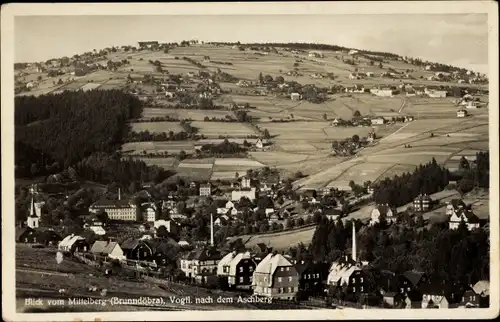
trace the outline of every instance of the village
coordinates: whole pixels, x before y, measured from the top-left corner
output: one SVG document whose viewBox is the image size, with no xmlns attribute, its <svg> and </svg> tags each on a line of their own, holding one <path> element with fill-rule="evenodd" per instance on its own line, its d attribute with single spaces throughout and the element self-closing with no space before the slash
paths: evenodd
<svg viewBox="0 0 500 322">
<path fill-rule="evenodd" d="M 424 308 L 483 307 L 488 304 L 489 281 L 479 281 L 475 284 L 448 291 L 427 283 L 425 273 L 417 271 L 395 272 L 379 271 L 360 258 L 356 243 L 356 234 L 361 225 L 376 226 L 383 222 L 388 225 L 401 223 L 403 213 L 386 204 L 375 205 L 367 215 L 365 223 L 352 224 L 351 249 L 333 263 L 316 261 L 312 258 L 296 260 L 289 251 L 277 250 L 262 243 L 248 249 L 240 239 L 231 237 L 215 242 L 214 235 L 223 227 L 251 232 L 247 227 L 252 221 L 248 217 L 260 218 L 260 233 L 267 230 L 280 231 L 320 223 L 323 216 L 332 221 L 342 220 L 347 214 L 341 202 L 348 203 L 349 196 L 338 191 L 310 191 L 288 200 L 286 186 L 276 175 L 260 182 L 245 175 L 234 180 L 225 194 L 221 193 L 220 187 L 212 184 L 189 184 L 189 192 L 195 192 L 196 201 L 182 203 L 175 194 L 165 200 L 152 200 L 146 188 L 138 193 L 148 195 L 148 202 L 140 203 L 121 196 L 120 189 L 116 200 L 100 200 L 91 204 L 82 227 L 67 235 L 61 235 L 43 223 L 44 202 L 38 197 L 42 194 L 35 185 L 30 188 L 31 199 L 28 219 L 16 229 L 16 243 L 37 249 L 41 247 L 52 249 L 81 263 L 102 269 L 106 275 L 120 274 L 127 269 L 132 276 L 151 276 L 174 283 L 184 283 L 225 290 L 233 290 L 271 299 L 278 303 L 285 301 L 306 301 L 310 303 L 318 299 L 338 298 L 336 288 L 343 289 L 342 301 L 333 301 L 339 306 L 360 304 L 390 308 Z M 484 229 L 485 222 L 476 216 L 471 208 L 460 199 L 451 199 L 439 210 L 447 220 L 448 229 L 457 230 L 461 224 L 468 230 Z M 204 208 L 209 211 L 209 240 L 198 240 L 193 236 L 187 240 L 181 238 L 183 229 L 189 223 L 185 214 L 192 208 Z M 416 221 L 423 221 L 421 215 L 439 206 L 428 194 L 416 196 L 411 206 Z M 113 233 L 119 225 L 122 236 L 124 231 L 135 231 L 134 236 L 125 239 Z M 294 203 L 308 205 L 307 210 L 295 210 Z M 373 188 L 365 187 L 365 194 L 373 193 Z"/>
<path fill-rule="evenodd" d="M 227 296 L 248 296 L 270 300 L 256 308 L 470 308 L 489 307 L 489 281 L 484 236 L 489 233 L 489 157 L 487 137 L 488 80 L 485 74 L 412 58 L 344 48 L 323 48 L 317 45 L 249 45 L 192 41 L 173 43 L 146 41 L 41 62 L 15 64 L 16 104 L 26 104 L 16 123 L 16 136 L 29 144 L 16 167 L 16 218 L 16 269 L 24 274 L 72 274 L 73 282 L 87 286 L 77 290 L 60 280 L 43 286 L 17 281 L 27 295 L 49 292 L 53 296 L 68 296 L 84 291 L 97 297 L 110 296 L 107 287 L 87 280 L 103 275 L 116 293 L 124 281 L 145 286 L 134 295 L 168 294 L 180 289 L 179 294 L 223 294 Z M 106 126 L 119 128 L 115 147 L 100 151 L 100 143 L 88 148 L 86 141 L 99 140 L 88 134 L 99 126 L 90 125 L 64 152 L 29 132 L 49 125 L 52 105 L 44 103 L 58 97 L 84 97 L 87 103 L 104 102 L 106 90 L 116 101 L 123 96 L 135 109 L 107 121 L 93 115 L 87 118 L 103 124 L 97 135 L 112 133 Z M 450 264 L 442 268 L 437 240 L 446 248 L 445 256 L 477 258 L 461 270 Z M 43 154 L 44 148 L 60 158 L 52 160 Z M 88 149 L 79 153 L 78 143 Z M 33 148 L 40 144 L 41 156 Z M 41 256 L 39 265 L 31 259 Z M 52 131 L 39 131 L 48 137 Z M 41 106 L 35 113 L 28 109 Z"/>
</svg>

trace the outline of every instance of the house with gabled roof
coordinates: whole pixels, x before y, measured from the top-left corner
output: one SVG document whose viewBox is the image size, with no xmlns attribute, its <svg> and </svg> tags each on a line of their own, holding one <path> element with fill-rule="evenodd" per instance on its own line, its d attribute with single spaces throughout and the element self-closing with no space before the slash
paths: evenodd
<svg viewBox="0 0 500 322">
<path fill-rule="evenodd" d="M 96 255 L 104 256 L 109 257 L 113 259 L 123 260 L 126 258 L 124 253 L 120 246 L 117 242 L 109 241 L 110 240 L 106 241 L 96 241 L 92 246 L 90 250 L 90 252 Z"/>
<path fill-rule="evenodd" d="M 90 246 L 84 237 L 72 234 L 71 234 L 67 236 L 58 244 L 58 250 L 62 252 L 68 253 L 79 252 L 87 252 L 90 248 Z"/>
<path fill-rule="evenodd" d="M 212 279 L 217 276 L 217 272 L 218 264 L 222 257 L 219 251 L 213 247 L 208 246 L 195 249 L 181 258 L 181 269 L 188 278 L 192 279 L 198 283 L 208 283 L 214 280 Z"/>
<path fill-rule="evenodd" d="M 123 252 L 127 259 L 132 260 L 148 260 L 153 255 L 153 251 L 151 247 L 147 243 L 140 239 L 131 238 L 126 240 L 126 241 L 122 243 L 121 248 Z"/>
<path fill-rule="evenodd" d="M 392 223 L 396 221 L 396 217 L 397 211 L 394 207 L 391 207 L 387 204 L 383 204 L 381 205 L 377 205 L 371 212 L 370 217 L 371 215 L 370 225 L 373 225 L 380 222 L 380 218 L 383 216 L 388 224 Z"/>
<path fill-rule="evenodd" d="M 457 229 L 462 221 L 466 224 L 468 230 L 471 230 L 476 229 L 480 227 L 480 221 L 478 217 L 472 211 L 472 210 L 464 208 L 461 208 L 456 212 L 451 215 L 449 219 L 449 229 Z"/>
<path fill-rule="evenodd" d="M 286 300 L 292 300 L 296 298 L 299 288 L 299 275 L 296 269 L 290 261 L 286 259 L 283 255 L 275 253 L 270 253 L 258 264 L 253 275 L 252 285 L 254 290 L 254 295 L 268 298 Z"/>
</svg>

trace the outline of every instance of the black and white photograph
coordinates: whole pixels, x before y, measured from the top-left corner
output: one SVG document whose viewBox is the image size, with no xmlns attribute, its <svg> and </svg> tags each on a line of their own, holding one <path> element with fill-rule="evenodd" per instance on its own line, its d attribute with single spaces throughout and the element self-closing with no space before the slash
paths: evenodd
<svg viewBox="0 0 500 322">
<path fill-rule="evenodd" d="M 498 3 L 490 1 L 338 2 L 95 4 L 9 4 L 2 7 L 2 309 L 6 321 L 131 320 L 214 320 L 461 318 L 492 318 L 499 315 L 498 108 Z"/>
</svg>

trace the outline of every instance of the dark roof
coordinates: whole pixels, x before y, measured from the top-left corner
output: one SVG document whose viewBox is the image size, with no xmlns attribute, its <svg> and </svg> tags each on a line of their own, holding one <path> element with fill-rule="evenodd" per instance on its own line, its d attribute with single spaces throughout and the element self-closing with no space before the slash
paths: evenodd
<svg viewBox="0 0 500 322">
<path fill-rule="evenodd" d="M 470 210 L 468 209 L 462 209 L 459 213 L 458 215 L 460 216 L 464 214 L 467 219 L 467 223 L 475 224 L 480 222 L 479 218 Z"/>
<path fill-rule="evenodd" d="M 303 262 L 298 262 L 294 265 L 299 275 L 300 275 L 305 271 L 311 266 L 311 262 L 309 261 L 305 261 Z"/>
<path fill-rule="evenodd" d="M 270 184 L 272 185 L 277 184 L 280 182 L 280 179 L 278 175 L 270 175 L 260 181 L 263 183 Z"/>
<path fill-rule="evenodd" d="M 15 235 L 16 241 L 27 231 L 33 231 L 33 229 L 29 227 L 21 227 L 23 228 L 18 227 L 17 229 L 16 227 Z"/>
<path fill-rule="evenodd" d="M 466 204 L 462 201 L 464 200 L 458 199 L 452 199 L 450 202 L 451 205 L 455 208 L 459 208 L 459 206 L 461 206 L 465 208 L 466 206 Z"/>
<path fill-rule="evenodd" d="M 148 244 L 153 251 L 153 254 L 164 254 L 171 259 L 173 259 L 177 256 L 178 250 L 181 247 L 171 238 L 164 238 L 160 239 L 156 239 L 146 240 L 145 243 Z"/>
<path fill-rule="evenodd" d="M 403 273 L 403 276 L 411 282 L 413 286 L 415 286 L 419 283 L 421 279 L 425 274 L 424 272 L 414 271 L 407 271 Z"/>
<path fill-rule="evenodd" d="M 131 250 L 136 248 L 141 242 L 141 240 L 137 239 L 130 238 L 123 242 L 121 246 L 122 250 Z"/>
<path fill-rule="evenodd" d="M 393 215 L 396 215 L 396 210 L 388 205 L 386 204 L 382 204 L 384 205 L 377 205 L 376 210 L 377 208 L 381 215 L 388 215 L 386 214 L 390 211 L 388 210 L 392 210 Z"/>
<path fill-rule="evenodd" d="M 394 297 L 398 295 L 400 293 L 396 292 L 388 292 L 384 294 L 384 297 Z"/>
<path fill-rule="evenodd" d="M 204 247 L 202 248 L 198 248 L 189 253 L 187 257 L 188 260 L 198 260 L 202 261 L 209 260 L 219 260 L 222 258 L 221 253 L 217 250 L 210 247 Z"/>
<path fill-rule="evenodd" d="M 126 208 L 130 207 L 130 201 L 128 200 L 110 200 L 102 199 L 92 204 L 91 207 L 99 208 L 100 207 L 109 207 L 122 208 Z"/>
</svg>

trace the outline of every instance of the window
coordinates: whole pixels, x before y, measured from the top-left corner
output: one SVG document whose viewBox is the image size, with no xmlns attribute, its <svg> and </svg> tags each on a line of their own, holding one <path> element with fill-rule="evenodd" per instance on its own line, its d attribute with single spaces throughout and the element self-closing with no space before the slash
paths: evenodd
<svg viewBox="0 0 500 322">
<path fill-rule="evenodd" d="M 401 288 L 401 293 L 404 293 L 404 288 Z"/>
<path fill-rule="evenodd" d="M 250 282 L 254 281 L 253 280 L 253 276 L 250 276 L 249 279 Z"/>
<path fill-rule="evenodd" d="M 291 275 L 289 278 L 290 283 L 293 279 L 293 277 Z"/>
<path fill-rule="evenodd" d="M 243 273 L 243 267 L 239 267 L 239 272 L 242 273 Z"/>
<path fill-rule="evenodd" d="M 286 271 L 289 271 L 290 269 L 290 267 L 286 267 Z"/>
<path fill-rule="evenodd" d="M 279 288 L 279 293 L 283 293 L 283 288 Z"/>
<path fill-rule="evenodd" d="M 282 268 L 281 266 L 280 271 L 283 272 L 284 270 L 283 266 Z"/>
<path fill-rule="evenodd" d="M 290 293 L 293 292 L 293 288 L 291 287 L 288 288 Z"/>
<path fill-rule="evenodd" d="M 355 283 L 355 278 L 352 278 L 351 281 L 351 283 Z"/>
<path fill-rule="evenodd" d="M 240 277 L 239 280 L 240 283 L 243 283 L 243 277 Z"/>
<path fill-rule="evenodd" d="M 311 277 L 311 275 L 309 273 L 307 276 L 307 279 L 310 279 Z"/>
<path fill-rule="evenodd" d="M 250 266 L 249 268 L 249 272 L 253 272 L 253 268 L 254 270 L 253 266 Z"/>
<path fill-rule="evenodd" d="M 361 286 L 361 290 L 359 291 L 363 292 L 363 286 Z"/>
<path fill-rule="evenodd" d="M 361 277 L 360 280 L 361 283 L 363 283 L 363 277 Z"/>
<path fill-rule="evenodd" d="M 316 275 L 317 278 L 320 278 L 320 274 L 318 272 Z"/>
<path fill-rule="evenodd" d="M 278 282 L 282 282 L 282 277 L 278 277 Z"/>
</svg>

